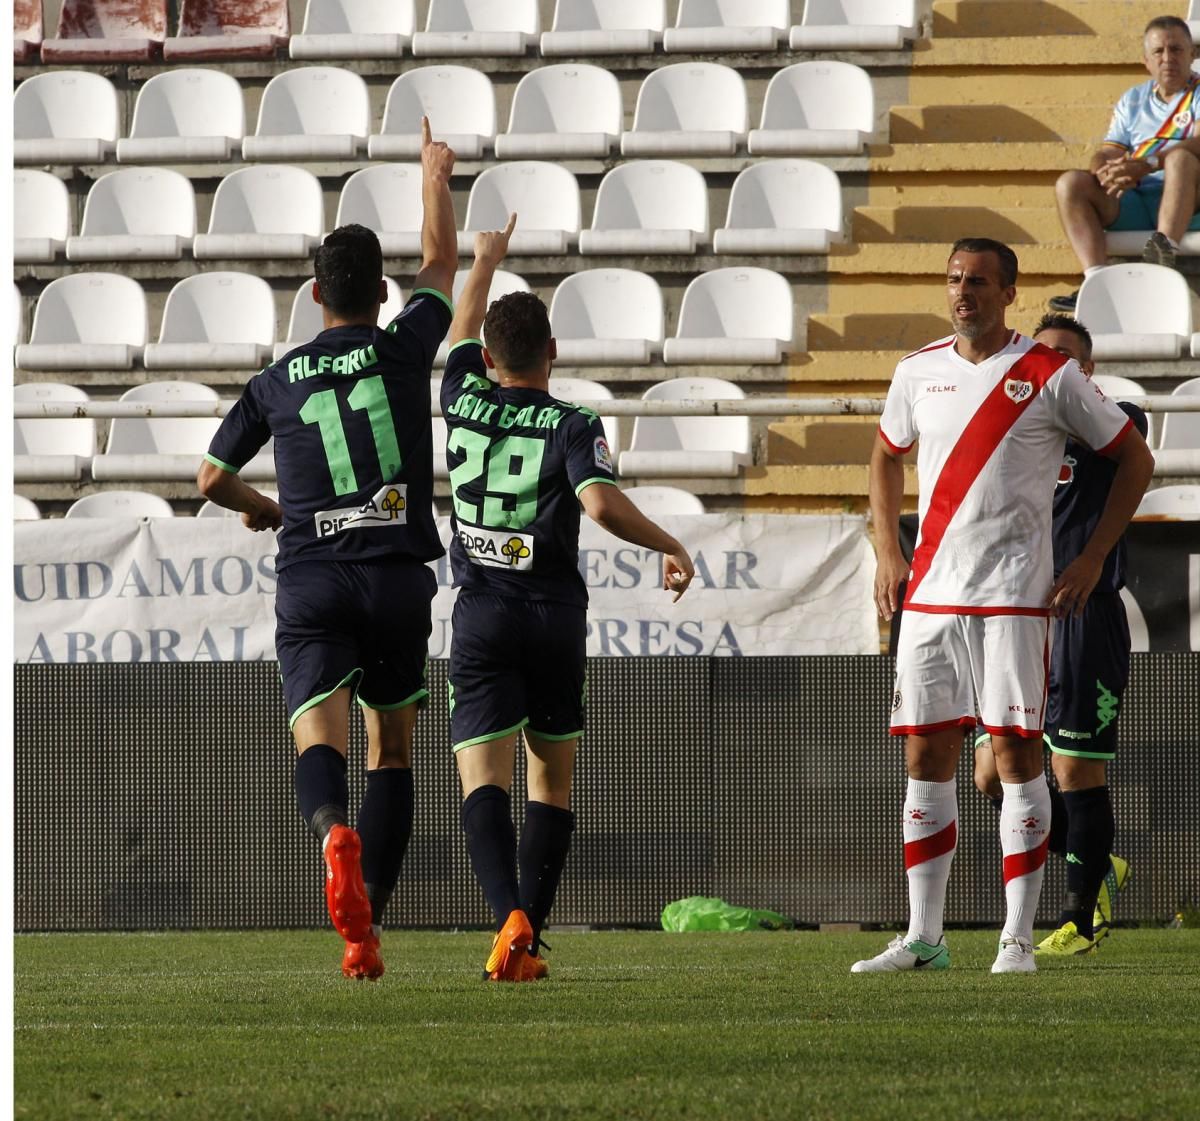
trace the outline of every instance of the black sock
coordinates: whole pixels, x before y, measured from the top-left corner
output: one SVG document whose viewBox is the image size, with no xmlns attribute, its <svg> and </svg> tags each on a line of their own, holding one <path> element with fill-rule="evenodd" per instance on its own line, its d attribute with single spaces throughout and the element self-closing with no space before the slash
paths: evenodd
<svg viewBox="0 0 1200 1121">
<path fill-rule="evenodd" d="M 503 925 L 512 911 L 520 908 L 516 862 L 516 838 L 508 792 L 496 785 L 486 785 L 476 789 L 465 799 L 462 809 L 462 820 L 473 870 L 497 919 L 497 929 Z"/>
<path fill-rule="evenodd" d="M 1067 849 L 1067 895 L 1059 926 L 1068 921 L 1074 922 L 1080 934 L 1089 938 L 1093 936 L 1093 914 L 1101 884 L 1110 867 L 1110 857 L 1115 831 L 1115 824 L 1108 786 L 1100 786 L 1079 791 L 1068 791 L 1063 795 L 1068 816 Z"/>
<path fill-rule="evenodd" d="M 526 806 L 525 824 L 522 831 L 519 854 L 521 903 L 533 926 L 535 953 L 546 918 L 552 907 L 569 849 L 576 816 L 571 811 L 540 802 L 529 801 Z"/>
<path fill-rule="evenodd" d="M 323 842 L 333 825 L 347 823 L 348 786 L 347 781 L 347 764 L 344 756 L 328 744 L 317 744 L 309 747 L 297 758 L 294 775 L 296 795 L 300 813 L 318 839 Z"/>
<path fill-rule="evenodd" d="M 1051 823 L 1048 842 L 1048 850 L 1064 857 L 1068 850 L 1069 815 L 1063 794 L 1055 783 L 1048 783 L 1051 805 Z"/>
<path fill-rule="evenodd" d="M 385 768 L 367 771 L 366 790 L 357 819 L 357 828 L 362 841 L 362 872 L 372 912 L 372 923 L 379 926 L 396 884 L 412 831 L 414 812 L 414 784 L 412 768 Z"/>
</svg>

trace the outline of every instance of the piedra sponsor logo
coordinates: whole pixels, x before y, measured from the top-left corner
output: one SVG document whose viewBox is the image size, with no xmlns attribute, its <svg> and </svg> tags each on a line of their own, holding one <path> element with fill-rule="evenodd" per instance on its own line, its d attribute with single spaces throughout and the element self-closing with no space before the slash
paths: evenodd
<svg viewBox="0 0 1200 1121">
<path fill-rule="evenodd" d="M 350 529 L 374 527 L 392 527 L 406 524 L 407 485 L 387 484 L 362 506 L 317 512 L 314 516 L 314 524 L 318 538 L 325 538 Z"/>
</svg>

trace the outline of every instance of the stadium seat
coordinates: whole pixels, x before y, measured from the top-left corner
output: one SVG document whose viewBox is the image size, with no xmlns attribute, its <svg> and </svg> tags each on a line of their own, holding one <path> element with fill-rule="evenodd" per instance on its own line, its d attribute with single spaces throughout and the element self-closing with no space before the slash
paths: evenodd
<svg viewBox="0 0 1200 1121">
<path fill-rule="evenodd" d="M 13 7 L 14 47 L 14 64 L 35 63 L 38 59 L 44 32 L 42 4 L 41 0 L 14 0 Z"/>
<path fill-rule="evenodd" d="M 99 74 L 82 70 L 63 70 L 41 73 L 25 79 L 15 90 L 13 106 L 13 163 L 62 164 L 103 162 L 114 150 L 118 134 L 120 116 L 117 94 L 111 82 Z"/>
<path fill-rule="evenodd" d="M 1118 375 L 1104 374 L 1094 374 L 1091 379 L 1103 392 L 1108 397 L 1115 401 L 1135 401 L 1146 396 L 1146 390 L 1138 381 Z M 1153 414 L 1147 414 L 1148 423 L 1147 442 L 1153 447 L 1155 443 L 1155 434 L 1162 421 Z"/>
<path fill-rule="evenodd" d="M 448 143 L 459 159 L 479 159 L 485 149 L 493 146 L 497 129 L 497 116 L 494 90 L 487 75 L 470 67 L 447 65 L 423 67 L 408 71 L 394 81 L 388 92 L 380 133 L 368 138 L 368 153 L 371 159 L 418 158 L 421 150 L 421 117 L 428 116 L 434 138 Z"/>
<path fill-rule="evenodd" d="M 422 174 L 420 164 L 387 164 L 366 168 L 351 175 L 342 189 L 335 221 L 335 228 L 351 223 L 358 223 L 374 231 L 378 235 L 384 257 L 408 257 L 421 255 L 421 231 L 423 219 Z"/>
<path fill-rule="evenodd" d="M 916 38 L 919 19 L 915 0 L 805 0 L 801 23 L 790 28 L 789 43 L 791 49 L 824 51 L 843 50 L 902 50 L 906 41 Z"/>
<path fill-rule="evenodd" d="M 663 33 L 663 48 L 670 53 L 728 52 L 735 51 L 773 51 L 786 35 L 790 21 L 789 0 L 679 0 L 676 25 Z"/>
<path fill-rule="evenodd" d="M 630 448 L 619 456 L 620 473 L 626 477 L 651 478 L 689 477 L 736 477 L 741 467 L 751 462 L 750 419 L 744 416 L 640 416 L 635 418 Z M 694 399 L 741 399 L 746 395 L 737 385 L 718 378 L 681 378 L 654 384 L 642 396 L 647 401 L 676 401 Z"/>
<path fill-rule="evenodd" d="M 13 345 L 18 345 L 24 342 L 26 338 L 26 327 L 25 304 L 18 285 L 14 282 L 12 286 L 13 297 L 12 302 L 12 318 L 11 325 Z"/>
<path fill-rule="evenodd" d="M 246 272 L 203 272 L 180 280 L 171 290 L 165 303 L 159 340 L 145 347 L 144 364 L 148 370 L 238 368 L 258 369 L 270 361 L 276 333 L 275 305 L 273 291 L 265 280 Z"/>
<path fill-rule="evenodd" d="M 241 0 L 181 0 L 177 37 L 165 39 L 163 54 L 165 61 L 216 59 L 273 59 L 279 47 L 286 45 L 290 32 L 288 0 L 255 0 L 251 3 Z"/>
<path fill-rule="evenodd" d="M 79 272 L 60 277 L 50 282 L 42 292 L 35 311 L 30 343 L 16 347 L 16 367 L 30 370 L 129 369 L 141 355 L 148 338 L 147 304 L 144 291 L 136 281 L 121 275 L 97 272 Z"/>
<path fill-rule="evenodd" d="M 676 487 L 661 485 L 643 485 L 624 488 L 624 493 L 642 513 L 653 519 L 663 516 L 701 514 L 707 513 L 702 499 L 689 491 Z"/>
<path fill-rule="evenodd" d="M 287 339 L 274 344 L 273 361 L 278 362 L 291 350 L 312 340 L 324 330 L 322 307 L 313 300 L 312 291 L 313 280 L 309 279 L 300 286 L 293 300 L 289 323 Z M 404 300 L 403 292 L 393 279 L 385 277 L 384 281 L 388 291 L 388 299 L 381 306 L 378 322 L 380 327 L 386 327 L 403 308 Z"/>
<path fill-rule="evenodd" d="M 663 346 L 663 296 L 657 281 L 647 274 L 624 268 L 586 269 L 566 277 L 559 285 L 553 297 L 549 314 L 558 352 L 557 365 L 563 367 L 597 365 L 608 366 L 645 365 Z"/>
<path fill-rule="evenodd" d="M 197 259 L 299 258 L 309 256 L 321 241 L 324 225 L 324 199 L 320 182 L 308 171 L 291 165 L 259 165 L 238 170 L 225 177 L 218 186 L 214 197 L 208 233 L 196 235 L 192 252 Z"/>
<path fill-rule="evenodd" d="M 13 260 L 17 263 L 51 262 L 64 248 L 70 233 L 71 204 L 64 180 L 45 172 L 29 169 L 17 169 L 13 175 Z"/>
<path fill-rule="evenodd" d="M 65 245 L 68 261 L 113 261 L 143 259 L 179 260 L 185 249 L 191 248 L 196 232 L 196 212 L 194 191 L 189 179 L 176 171 L 156 167 L 152 168 L 128 168 L 106 174 L 96 181 L 87 196 L 80 236 L 70 237 Z"/>
<path fill-rule="evenodd" d="M 514 94 L 508 131 L 495 138 L 495 152 L 499 158 L 606 157 L 617 142 L 622 130 L 624 118 L 620 87 L 615 75 L 603 68 L 582 64 L 547 65 L 529 72 L 519 81 Z"/>
<path fill-rule="evenodd" d="M 414 33 L 412 47 L 414 57 L 441 56 L 474 56 L 483 57 L 524 55 L 528 46 L 536 45 L 541 27 L 538 0 L 430 0 L 425 32 Z"/>
<path fill-rule="evenodd" d="M 73 417 L 67 418 L 14 418 L 13 477 L 18 482 L 65 481 L 79 480 L 96 452 L 96 428 L 93 419 Z M 70 385 L 41 382 L 18 385 L 13 388 L 13 402 L 67 402 L 73 405 L 89 401 L 86 391 Z"/>
<path fill-rule="evenodd" d="M 131 519 L 173 517 L 174 511 L 167 499 L 147 492 L 128 490 L 109 490 L 86 495 L 76 500 L 66 511 L 65 518 L 124 518 Z"/>
<path fill-rule="evenodd" d="M 1200 39 L 1200 0 L 1190 0 L 1189 7 L 1186 18 L 1194 40 Z"/>
<path fill-rule="evenodd" d="M 1200 412 L 1167 412 L 1159 422 L 1161 429 L 1161 438 L 1157 446 L 1163 449 L 1200 450 Z M 1200 397 L 1200 377 L 1193 377 L 1176 386 L 1172 392 L 1172 396 Z"/>
<path fill-rule="evenodd" d="M 733 184 L 725 227 L 713 232 L 713 246 L 717 253 L 826 253 L 832 243 L 843 241 L 843 214 L 841 188 L 837 175 L 824 164 L 802 159 L 778 159 L 755 163 L 741 171 Z"/>
<path fill-rule="evenodd" d="M 313 59 L 398 58 L 410 43 L 415 27 L 414 0 L 307 0 L 302 32 L 290 38 L 289 53 L 293 60 Z"/>
<path fill-rule="evenodd" d="M 41 60 L 47 64 L 144 62 L 157 58 L 167 34 L 167 0 L 64 0 L 59 15 L 56 37 L 42 42 Z"/>
<path fill-rule="evenodd" d="M 502 296 L 515 291 L 530 291 L 530 285 L 521 277 L 504 269 L 497 269 L 494 273 L 486 301 L 489 305 Z M 452 292 L 453 300 L 456 304 L 469 276 L 469 269 L 458 269 L 453 283 Z M 444 339 L 438 348 L 433 365 L 438 368 L 443 367 L 446 362 L 449 346 L 448 340 Z"/>
<path fill-rule="evenodd" d="M 745 139 L 749 122 L 745 84 L 740 74 L 730 67 L 707 62 L 667 65 L 651 72 L 643 82 L 638 94 L 632 131 L 622 133 L 621 152 L 627 156 L 685 155 L 689 156 L 732 155 Z"/>
<path fill-rule="evenodd" d="M 458 233 L 458 246 L 460 255 L 472 255 L 475 232 L 503 229 L 511 213 L 519 214 L 518 224 L 509 242 L 509 254 L 562 254 L 578 240 L 581 218 L 581 205 L 578 185 L 573 175 L 559 164 L 541 161 L 515 161 L 490 167 L 478 175 L 471 187 L 464 230 Z"/>
<path fill-rule="evenodd" d="M 14 521 L 29 521 L 41 519 L 41 513 L 35 502 L 24 496 L 15 493 L 12 497 L 12 516 Z"/>
<path fill-rule="evenodd" d="M 1135 518 L 1139 520 L 1200 520 L 1200 484 L 1178 484 L 1162 486 L 1146 491 L 1135 513 Z"/>
<path fill-rule="evenodd" d="M 1093 357 L 1098 361 L 1131 360 L 1176 360 L 1192 335 L 1191 295 L 1186 280 L 1174 269 L 1140 263 L 1112 265 L 1085 276 L 1079 291 L 1076 318 L 1088 328 L 1093 338 Z"/>
<path fill-rule="evenodd" d="M 272 78 L 264 90 L 255 135 L 245 137 L 242 145 L 243 157 L 248 160 L 276 160 L 287 161 L 352 159 L 365 144 L 370 128 L 370 109 L 367 88 L 363 79 L 350 70 L 332 66 L 308 66 L 285 71 Z"/>
<path fill-rule="evenodd" d="M 606 54 L 652 53 L 661 39 L 666 23 L 666 0 L 557 0 L 551 30 L 542 34 L 540 46 L 542 56 L 588 56 Z"/>
<path fill-rule="evenodd" d="M 749 132 L 748 150 L 753 155 L 857 155 L 875 131 L 875 111 L 873 85 L 866 71 L 849 63 L 827 60 L 796 63 L 779 71 L 770 79 L 764 101 L 760 128 Z"/>
<path fill-rule="evenodd" d="M 702 274 L 691 281 L 685 291 L 679 315 L 677 334 L 664 342 L 664 358 L 668 364 L 741 363 L 778 363 L 793 341 L 794 329 L 792 289 L 787 280 L 779 274 L 762 268 L 723 268 Z"/>
<path fill-rule="evenodd" d="M 607 386 L 589 379 L 552 375 L 549 380 L 549 393 L 558 400 L 574 404 L 614 400 L 614 395 Z M 611 452 L 615 455 L 619 447 L 619 432 L 618 418 L 611 416 L 600 416 Z M 594 405 L 586 405 L 595 411 L 599 413 L 599 409 Z"/>
<path fill-rule="evenodd" d="M 692 165 L 666 160 L 643 160 L 619 165 L 605 175 L 598 188 L 591 228 L 580 233 L 580 251 L 584 254 L 690 254 L 709 238 L 708 191 L 703 175 Z"/>
<path fill-rule="evenodd" d="M 196 68 L 179 68 L 155 75 L 142 86 L 135 104 L 130 137 L 117 140 L 116 151 L 118 162 L 127 163 L 149 162 L 228 161 L 241 144 L 245 131 L 245 111 L 242 90 L 237 80 L 225 72 Z"/>
</svg>

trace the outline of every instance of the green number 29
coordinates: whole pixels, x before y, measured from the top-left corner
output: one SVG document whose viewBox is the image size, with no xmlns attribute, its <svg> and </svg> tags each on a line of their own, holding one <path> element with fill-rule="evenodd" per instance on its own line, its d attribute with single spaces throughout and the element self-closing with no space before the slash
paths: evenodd
<svg viewBox="0 0 1200 1121">
<path fill-rule="evenodd" d="M 358 487 L 335 390 L 329 389 L 313 393 L 300 409 L 299 416 L 305 423 L 318 425 L 335 494 L 339 496 L 356 492 Z M 346 400 L 352 409 L 365 411 L 370 422 L 379 464 L 381 480 L 387 482 L 393 479 L 403 465 L 392 415 L 382 377 L 377 375 L 357 382 Z"/>
<path fill-rule="evenodd" d="M 530 524 L 537 515 L 539 478 L 545 447 L 543 440 L 528 437 L 508 436 L 495 441 L 485 434 L 461 427 L 452 430 L 447 448 L 464 456 L 464 462 L 450 471 L 450 481 L 456 515 L 463 521 L 486 528 L 519 530 Z M 460 497 L 460 487 L 484 476 L 486 471 L 485 494 L 481 513 L 479 506 Z"/>
</svg>

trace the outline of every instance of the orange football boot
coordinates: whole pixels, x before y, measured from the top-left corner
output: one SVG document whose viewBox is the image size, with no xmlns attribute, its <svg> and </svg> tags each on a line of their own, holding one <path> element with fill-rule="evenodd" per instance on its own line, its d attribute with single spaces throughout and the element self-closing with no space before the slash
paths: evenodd
<svg viewBox="0 0 1200 1121">
<path fill-rule="evenodd" d="M 369 932 L 367 937 L 361 942 L 347 942 L 343 957 L 342 972 L 348 978 L 356 980 L 368 979 L 376 980 L 382 976 L 385 970 L 384 964 L 380 955 L 380 940 L 373 932 Z"/>
<path fill-rule="evenodd" d="M 547 961 L 542 956 L 536 956 L 527 953 L 524 957 L 521 981 L 535 981 L 547 978 L 549 973 Z"/>
<path fill-rule="evenodd" d="M 495 937 L 484 971 L 488 980 L 514 982 L 525 980 L 524 971 L 524 961 L 532 947 L 533 935 L 532 927 L 525 913 L 519 909 L 511 912 L 504 925 Z"/>
<path fill-rule="evenodd" d="M 326 867 L 326 901 L 331 920 L 338 933 L 349 943 L 363 943 L 370 933 L 371 909 L 361 872 L 361 842 L 358 834 L 347 826 L 338 824 L 332 827 L 325 840 L 323 850 Z"/>
</svg>

